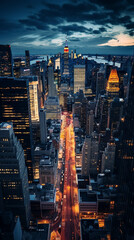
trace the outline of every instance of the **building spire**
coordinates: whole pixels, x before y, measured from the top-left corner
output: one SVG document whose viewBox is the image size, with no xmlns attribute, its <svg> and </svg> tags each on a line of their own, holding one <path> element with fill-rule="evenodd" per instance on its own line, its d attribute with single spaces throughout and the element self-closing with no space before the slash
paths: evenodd
<svg viewBox="0 0 134 240">
<path fill-rule="evenodd" d="M 66 34 L 66 39 L 65 46 L 68 47 L 67 35 Z"/>
</svg>

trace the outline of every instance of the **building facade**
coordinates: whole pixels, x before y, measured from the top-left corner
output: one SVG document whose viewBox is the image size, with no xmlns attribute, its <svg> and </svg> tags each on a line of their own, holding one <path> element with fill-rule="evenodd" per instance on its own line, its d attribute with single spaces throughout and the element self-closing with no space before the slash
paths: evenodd
<svg viewBox="0 0 134 240">
<path fill-rule="evenodd" d="M 30 218 L 30 203 L 28 187 L 28 180 L 27 169 L 25 165 L 24 154 L 24 152 L 20 143 L 15 136 L 13 131 L 13 127 L 11 123 L 3 123 L 1 124 L 0 125 L 0 180 L 1 194 L 0 198 L 2 198 L 3 206 L 6 210 L 8 210 L 12 211 L 15 216 L 19 216 L 21 221 L 21 223 L 24 228 L 28 227 Z"/>
</svg>

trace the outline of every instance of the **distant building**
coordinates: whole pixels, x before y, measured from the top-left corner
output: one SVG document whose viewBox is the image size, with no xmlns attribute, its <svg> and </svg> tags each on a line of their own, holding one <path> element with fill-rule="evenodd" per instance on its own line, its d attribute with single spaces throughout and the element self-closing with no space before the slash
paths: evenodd
<svg viewBox="0 0 134 240">
<path fill-rule="evenodd" d="M 55 58 L 55 70 L 60 70 L 60 58 L 59 56 L 56 60 Z"/>
<path fill-rule="evenodd" d="M 26 67 L 28 67 L 29 69 L 30 65 L 30 55 L 29 50 L 27 50 L 25 51 L 26 63 Z"/>
<path fill-rule="evenodd" d="M 77 58 L 76 49 L 74 51 L 74 59 L 76 59 Z"/>
<path fill-rule="evenodd" d="M 9 77 L 13 76 L 12 61 L 12 56 L 11 49 L 10 45 L 0 45 L 0 76 L 4 77 L 5 75 L 5 77 L 9 76 Z"/>
<path fill-rule="evenodd" d="M 71 59 L 75 58 L 74 57 L 74 54 L 72 49 L 71 51 Z"/>
<path fill-rule="evenodd" d="M 68 75 L 69 73 L 69 49 L 67 44 L 67 40 L 66 43 L 66 44 L 64 48 L 64 69 L 63 73 L 64 75 Z"/>
<path fill-rule="evenodd" d="M 85 65 L 75 65 L 74 68 L 74 93 L 79 92 L 80 89 L 83 90 L 84 94 L 85 92 Z"/>
<path fill-rule="evenodd" d="M 19 216 L 20 218 L 21 223 L 24 228 L 28 227 L 30 218 L 30 204 L 29 197 L 28 184 L 28 180 L 27 169 L 25 165 L 24 154 L 24 152 L 20 143 L 17 139 L 14 134 L 12 125 L 7 123 L 4 123 L 0 124 L 0 180 L 1 194 L 0 198 L 2 198 L 3 203 L 3 207 L 4 209 L 12 211 L 15 216 Z"/>
<path fill-rule="evenodd" d="M 99 68 L 101 69 L 97 72 L 97 76 L 96 89 L 96 98 L 97 98 L 99 94 L 103 91 L 104 93 L 105 85 L 105 72 L 103 68 Z"/>
<path fill-rule="evenodd" d="M 21 74 L 21 66 L 22 68 L 21 62 L 21 58 L 15 58 L 14 61 L 14 65 L 13 70 L 15 79 L 16 78 L 20 78 Z"/>
<path fill-rule="evenodd" d="M 109 76 L 107 83 L 106 90 L 108 97 L 108 98 L 111 103 L 111 99 L 112 101 L 114 97 L 118 97 L 119 95 L 119 79 L 118 74 L 116 69 L 112 69 Z"/>
</svg>

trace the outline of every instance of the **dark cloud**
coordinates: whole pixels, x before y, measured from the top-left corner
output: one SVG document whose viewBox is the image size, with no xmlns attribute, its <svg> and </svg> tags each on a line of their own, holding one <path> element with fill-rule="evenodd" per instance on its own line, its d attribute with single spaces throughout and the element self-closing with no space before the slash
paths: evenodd
<svg viewBox="0 0 134 240">
<path fill-rule="evenodd" d="M 100 32 L 107 32 L 107 29 L 103 27 L 99 28 Z"/>
<path fill-rule="evenodd" d="M 103 5 L 103 9 L 99 9 L 99 5 L 97 6 L 92 3 L 88 1 L 75 3 L 63 3 L 62 5 L 57 4 L 47 3 L 48 2 L 43 3 L 45 9 L 41 9 L 39 12 L 29 16 L 27 19 L 23 19 L 19 21 L 28 26 L 34 26 L 38 29 L 42 29 L 43 30 L 47 28 L 46 26 L 49 25 L 53 25 L 55 26 L 65 22 L 80 23 L 89 22 L 93 24 L 102 25 L 106 27 L 107 27 L 107 24 L 117 25 L 121 24 L 125 26 L 128 24 L 132 24 L 131 17 L 125 14 L 122 18 L 121 15 L 121 10 L 119 14 L 117 14 L 117 11 L 112 10 L 120 4 L 122 7 L 123 1 L 117 1 L 113 0 L 111 4 L 110 2 L 103 0 L 101 0 L 100 5 Z M 95 0 L 96 4 L 99 4 L 99 0 Z M 68 32 L 69 31 L 66 26 L 65 24 L 64 28 L 66 28 Z M 83 32 L 83 30 L 81 27 L 81 31 Z M 102 31 L 103 33 L 103 28 Z"/>
<path fill-rule="evenodd" d="M 134 22 L 129 22 L 131 23 L 125 24 L 125 26 L 127 29 L 131 29 L 134 30 Z"/>
<path fill-rule="evenodd" d="M 35 7 L 34 6 L 29 4 L 28 6 L 27 4 L 27 8 L 30 9 L 35 9 Z"/>
<path fill-rule="evenodd" d="M 10 22 L 5 19 L 0 19 L 0 24 L 1 22 L 0 27 L 0 31 L 4 31 L 4 32 L 8 31 L 9 34 L 9 29 L 12 30 L 17 30 L 21 27 L 19 23 L 11 22 Z"/>
<path fill-rule="evenodd" d="M 120 34 L 120 32 L 114 32 L 114 26 L 118 26 L 118 30 L 120 26 L 124 26 L 124 33 L 133 36 L 134 34 L 133 30 L 134 26 L 132 19 L 134 8 L 133 0 L 114 0 L 110 1 L 106 0 L 57 0 L 59 1 L 51 0 L 52 1 L 46 0 L 36 0 L 25 0 L 21 1 L 15 0 L 2 1 L 0 9 L 1 23 L 0 27 L 1 41 L 7 41 L 9 38 L 9 41 L 29 43 L 32 42 L 33 38 L 21 38 L 25 35 L 31 35 L 39 36 L 38 39 L 40 41 L 47 40 L 51 42 L 52 39 L 59 37 L 59 34 L 66 34 L 69 36 L 70 42 L 79 43 L 79 46 L 83 47 L 94 46 L 102 43 L 106 43 L 108 40 L 113 39 L 115 35 Z M 87 38 L 79 38 L 79 33 L 85 33 Z M 73 37 L 74 32 L 77 38 Z M 123 28 L 121 28 L 121 33 L 123 33 Z"/>
<path fill-rule="evenodd" d="M 21 20 L 18 21 L 21 23 L 29 27 L 35 27 L 36 29 L 43 30 L 48 30 L 49 28 L 50 27 L 46 24 L 44 24 L 41 22 L 35 17 L 35 20 L 33 16 L 31 16 L 27 19 Z"/>
<path fill-rule="evenodd" d="M 80 32 L 84 33 L 82 32 L 87 33 L 91 33 L 92 29 L 89 29 L 83 26 L 77 25 L 78 24 L 73 24 L 71 25 L 66 25 L 68 26 L 62 25 L 61 27 L 61 24 L 58 28 L 59 31 L 65 34 L 70 35 L 75 32 Z"/>
</svg>

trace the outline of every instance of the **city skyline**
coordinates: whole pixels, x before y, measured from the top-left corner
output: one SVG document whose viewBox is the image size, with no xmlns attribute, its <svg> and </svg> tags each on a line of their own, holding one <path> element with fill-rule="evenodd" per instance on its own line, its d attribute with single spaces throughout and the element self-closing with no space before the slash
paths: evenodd
<svg viewBox="0 0 134 240">
<path fill-rule="evenodd" d="M 30 0 L 21 2 L 14 0 L 10 1 L 2 2 L 0 10 L 1 18 L 0 34 L 1 36 L 1 44 L 11 44 L 13 56 L 14 55 L 24 54 L 25 49 L 29 49 L 32 54 L 37 54 L 44 53 L 48 54 L 60 52 L 63 52 L 63 48 L 65 44 L 66 35 L 67 35 L 68 43 L 70 49 L 77 49 L 77 51 L 81 53 L 102 54 L 119 54 L 134 55 L 134 39 L 133 35 L 134 19 L 133 15 L 134 7 L 133 1 L 116 1 L 108 2 L 104 0 L 86 1 L 80 1 L 71 0 L 57 1 L 56 3 L 52 0 L 50 4 L 47 0 L 43 1 L 39 0 L 38 3 L 34 0 Z"/>
</svg>

